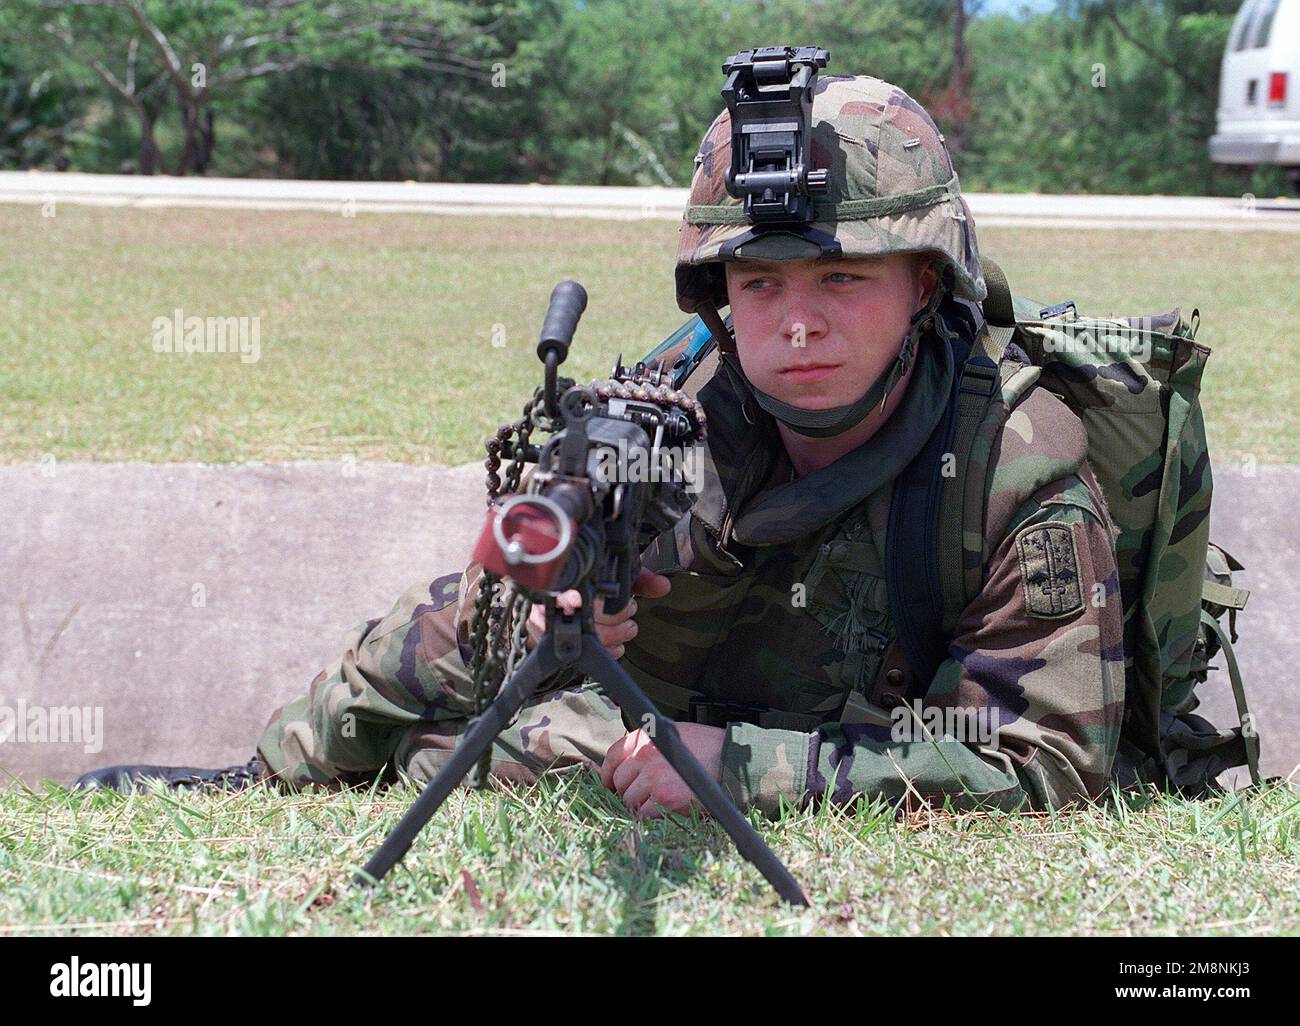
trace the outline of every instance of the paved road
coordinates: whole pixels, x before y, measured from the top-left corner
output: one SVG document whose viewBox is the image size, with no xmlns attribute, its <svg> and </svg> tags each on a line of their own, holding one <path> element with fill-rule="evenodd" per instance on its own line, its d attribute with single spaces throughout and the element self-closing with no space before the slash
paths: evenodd
<svg viewBox="0 0 1300 1026">
<path fill-rule="evenodd" d="M 59 202 L 140 207 L 199 206 L 222 208 L 348 210 L 360 213 L 413 212 L 484 214 L 529 214 L 560 217 L 679 219 L 689 196 L 687 188 L 514 185 L 399 182 L 344 182 L 32 172 L 0 172 L 0 202 L 33 203 Z M 1300 201 L 1263 198 L 1158 196 L 1005 194 L 965 193 L 979 226 L 1130 228 L 1206 228 L 1300 232 Z"/>
<path fill-rule="evenodd" d="M 66 782 L 92 766 L 127 761 L 220 765 L 246 761 L 271 710 L 302 693 L 319 668 L 338 654 L 341 636 L 352 625 L 385 612 L 409 585 L 463 568 L 482 520 L 484 471 L 478 463 L 452 468 L 376 464 L 162 465 L 127 463 L 0 466 L 0 670 L 0 708 L 78 706 L 102 709 L 102 749 L 92 741 L 0 743 L 0 770 L 32 781 L 46 776 Z M 1300 602 L 1300 561 L 1294 524 L 1300 467 L 1261 467 L 1254 478 L 1226 468 L 1217 472 L 1213 531 L 1251 570 L 1240 582 L 1254 591 L 1241 627 L 1240 657 L 1262 727 L 1268 772 L 1287 774 L 1300 762 L 1300 733 L 1290 677 L 1300 660 L 1295 611 Z M 1207 704 L 1216 722 L 1231 722 L 1235 716 L 1225 677 Z"/>
</svg>

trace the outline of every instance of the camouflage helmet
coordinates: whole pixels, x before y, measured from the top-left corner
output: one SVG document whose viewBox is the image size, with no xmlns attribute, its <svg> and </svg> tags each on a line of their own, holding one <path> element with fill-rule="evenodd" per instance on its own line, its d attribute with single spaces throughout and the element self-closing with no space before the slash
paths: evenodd
<svg viewBox="0 0 1300 1026">
<path fill-rule="evenodd" d="M 933 252 L 939 259 L 940 277 L 956 297 L 979 303 L 986 295 L 973 222 L 941 134 L 928 113 L 902 89 L 870 76 L 825 76 L 818 79 L 812 105 L 811 156 L 813 167 L 829 169 L 829 190 L 816 199 L 814 227 L 837 239 L 844 257 Z M 740 200 L 727 193 L 726 178 L 731 159 L 731 117 L 725 107 L 706 132 L 697 154 L 689 202 L 681 225 L 676 267 L 676 289 L 679 308 L 689 313 L 710 301 L 716 309 L 728 305 L 719 247 L 749 230 Z M 817 245 L 771 228 L 754 241 L 737 248 L 739 259 L 794 260 L 820 256 Z"/>
</svg>

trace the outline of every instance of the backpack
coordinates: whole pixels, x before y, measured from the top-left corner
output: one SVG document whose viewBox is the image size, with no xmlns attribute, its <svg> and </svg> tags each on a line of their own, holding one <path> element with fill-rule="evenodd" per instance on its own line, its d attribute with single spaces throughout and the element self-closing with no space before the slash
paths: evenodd
<svg viewBox="0 0 1300 1026">
<path fill-rule="evenodd" d="M 1243 566 L 1208 539 L 1213 477 L 1199 399 L 1201 376 L 1211 350 L 1195 341 L 1200 311 L 1184 321 L 1178 309 L 1152 316 L 1129 318 L 1080 317 L 1072 301 L 1047 307 L 1012 294 L 997 263 L 985 258 L 984 323 L 962 372 L 951 444 L 957 473 L 945 479 L 922 467 L 930 492 L 938 492 L 937 575 L 920 584 L 914 576 L 900 578 L 900 592 L 929 590 L 929 601 L 902 601 L 901 607 L 912 620 L 907 629 L 922 647 L 951 635 L 961 610 L 977 593 L 988 552 L 968 552 L 969 539 L 983 539 L 982 524 L 991 474 L 976 439 L 992 437 L 1021 396 L 1035 384 L 1048 388 L 1080 417 L 1088 433 L 1088 459 L 1118 531 L 1116 550 L 1123 608 L 1126 689 L 1124 722 L 1112 777 L 1122 786 L 1150 783 L 1194 798 L 1212 792 L 1220 772 L 1246 764 L 1253 783 L 1259 784 L 1259 742 L 1232 647 L 1237 638 L 1235 619 L 1250 593 L 1232 586 L 1231 573 Z M 1211 658 L 1221 654 L 1226 661 L 1240 724 L 1220 731 L 1196 714 L 1196 688 L 1207 681 Z M 1002 357 L 1013 344 L 1028 363 L 1002 363 Z M 1228 612 L 1229 632 L 1219 621 Z"/>
<path fill-rule="evenodd" d="M 1212 477 L 1199 399 L 1200 379 L 1210 350 L 1195 341 L 1200 312 L 1184 321 L 1178 309 L 1150 317 L 1111 319 L 1079 317 L 1072 301 L 1049 307 L 1013 295 L 995 261 L 982 259 L 989 294 L 983 304 L 984 321 L 970 344 L 957 350 L 960 368 L 948 414 L 894 487 L 906 493 L 891 506 L 886 577 L 899 643 L 920 680 L 930 680 L 945 656 L 960 613 L 979 591 L 989 552 L 969 550 L 970 540 L 981 540 L 991 477 L 986 440 L 993 438 L 1017 402 L 1035 383 L 1051 390 L 1078 415 L 1088 431 L 1088 459 L 1118 530 L 1116 545 L 1123 611 L 1126 686 L 1124 722 L 1112 776 L 1120 786 L 1151 784 L 1194 798 L 1210 793 L 1223 770 L 1246 764 L 1253 782 L 1259 784 L 1259 744 L 1232 645 L 1237 639 L 1236 616 L 1250 593 L 1231 584 L 1242 565 L 1208 539 Z M 643 358 L 648 366 L 660 360 L 672 370 L 672 386 L 694 392 L 712 374 L 708 359 L 717 344 L 707 327 L 695 316 Z M 1196 688 L 1207 681 L 1211 660 L 1221 654 L 1227 666 L 1240 723 L 1221 731 L 1196 714 Z M 901 516 L 903 509 L 926 511 L 924 516 Z M 940 460 L 956 472 L 940 473 Z"/>
</svg>

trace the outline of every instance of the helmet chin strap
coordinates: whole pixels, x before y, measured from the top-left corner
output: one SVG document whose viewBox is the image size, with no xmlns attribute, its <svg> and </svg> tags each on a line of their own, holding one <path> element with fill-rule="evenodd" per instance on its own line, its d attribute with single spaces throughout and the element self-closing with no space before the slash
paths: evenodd
<svg viewBox="0 0 1300 1026">
<path fill-rule="evenodd" d="M 912 316 L 899 354 L 856 402 L 831 408 L 811 410 L 794 406 L 758 389 L 741 371 L 740 375 L 762 409 L 795 432 L 806 437 L 828 437 L 840 434 L 854 427 L 866 418 L 877 405 L 882 412 L 890 394 L 912 366 L 920 340 L 928 320 L 934 314 L 943 297 L 943 287 L 936 287 L 927 305 Z"/>
</svg>

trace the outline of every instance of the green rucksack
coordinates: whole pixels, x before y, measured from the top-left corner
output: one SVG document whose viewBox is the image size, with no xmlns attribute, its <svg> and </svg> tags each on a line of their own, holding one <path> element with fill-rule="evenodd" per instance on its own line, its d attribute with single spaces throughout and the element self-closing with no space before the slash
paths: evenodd
<svg viewBox="0 0 1300 1026">
<path fill-rule="evenodd" d="M 983 544 L 982 520 L 988 496 L 988 461 L 970 457 L 976 437 L 991 438 L 1016 402 L 1034 383 L 1049 389 L 1078 414 L 1088 433 L 1088 458 L 1118 532 L 1116 551 L 1123 606 L 1126 688 L 1124 721 L 1113 776 L 1122 786 L 1150 783 L 1191 796 L 1207 794 L 1222 771 L 1245 764 L 1258 785 L 1259 742 L 1231 645 L 1236 639 L 1235 618 L 1250 593 L 1232 586 L 1231 572 L 1243 567 L 1209 540 L 1212 475 L 1199 398 L 1201 376 L 1210 350 L 1195 341 L 1199 311 L 1186 322 L 1177 310 L 1149 317 L 1114 319 L 1080 317 L 1071 302 L 1048 307 L 1011 294 L 1004 275 L 992 260 L 983 260 L 989 294 L 983 305 L 985 322 L 964 370 L 954 443 L 957 473 L 942 484 L 939 536 L 939 574 L 943 598 L 942 633 L 949 638 L 960 611 L 977 594 L 988 552 L 967 552 L 966 543 Z M 1241 723 L 1220 731 L 1196 714 L 1196 687 L 1207 680 L 1210 659 L 1223 654 Z M 989 389 L 965 387 L 968 374 L 977 383 L 1014 342 L 1029 360 Z M 1229 632 L 1219 622 L 1229 612 Z"/>
</svg>

